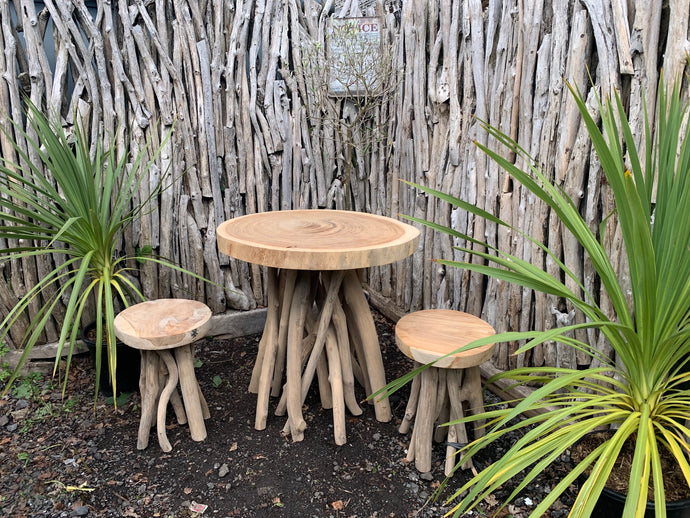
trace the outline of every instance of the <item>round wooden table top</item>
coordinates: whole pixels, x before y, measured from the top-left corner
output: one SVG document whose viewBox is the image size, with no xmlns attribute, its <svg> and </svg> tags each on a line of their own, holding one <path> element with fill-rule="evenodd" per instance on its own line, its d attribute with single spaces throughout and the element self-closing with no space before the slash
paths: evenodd
<svg viewBox="0 0 690 518">
<path fill-rule="evenodd" d="M 160 299 L 144 302 L 131 306 L 118 314 L 114 320 L 115 335 L 126 344 L 134 348 L 149 350 L 171 349 L 191 343 L 204 336 L 210 328 L 212 312 L 206 305 L 198 301 L 183 299 Z"/>
<path fill-rule="evenodd" d="M 418 244 L 420 232 L 413 226 L 388 217 L 358 212 L 320 209 L 304 210 L 276 211 L 251 214 L 226 221 L 217 228 L 218 248 L 223 254 L 248 262 L 278 268 L 298 270 L 339 270 L 356 269 L 392 263 L 409 256 L 414 252 Z"/>
<path fill-rule="evenodd" d="M 440 309 L 433 309 L 414 312 L 406 315 L 399 320 L 395 328 L 396 343 L 399 349 L 408 357 L 422 364 L 427 364 L 478 339 L 494 335 L 495 331 L 491 325 L 472 315 L 459 311 Z M 493 354 L 494 344 L 489 344 L 446 357 L 434 364 L 436 368 L 465 368 L 477 366 L 490 358 Z"/>
</svg>

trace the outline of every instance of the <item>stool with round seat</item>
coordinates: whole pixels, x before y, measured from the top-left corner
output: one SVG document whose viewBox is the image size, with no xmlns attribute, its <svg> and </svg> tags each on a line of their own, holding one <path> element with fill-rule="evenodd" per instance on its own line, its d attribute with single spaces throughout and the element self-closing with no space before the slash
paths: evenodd
<svg viewBox="0 0 690 518">
<path fill-rule="evenodd" d="M 411 313 L 401 318 L 396 325 L 395 331 L 396 343 L 399 349 L 419 366 L 439 360 L 414 378 L 404 418 L 399 429 L 400 433 L 407 433 L 414 419 L 414 426 L 408 450 L 407 461 L 414 460 L 417 470 L 423 473 L 431 470 L 431 456 L 432 440 L 440 442 L 447 433 L 445 474 L 450 475 L 455 465 L 456 445 L 468 443 L 467 432 L 463 423 L 434 429 L 435 423 L 441 424 L 460 419 L 466 415 L 462 404 L 467 403 L 467 409 L 473 414 L 483 412 L 483 399 L 479 366 L 493 355 L 494 343 L 450 355 L 446 355 L 478 339 L 494 335 L 495 331 L 489 324 L 474 316 L 458 311 L 439 309 L 432 309 Z M 474 428 L 475 438 L 484 435 L 483 422 L 475 421 Z M 469 468 L 471 463 L 465 462 L 462 467 Z"/>
<path fill-rule="evenodd" d="M 147 448 L 154 412 L 157 412 L 157 434 L 161 449 L 167 453 L 173 448 L 167 438 L 165 425 L 168 401 L 172 404 L 179 424 L 189 423 L 191 438 L 195 441 L 202 441 L 207 437 L 204 420 L 210 417 L 208 407 L 196 379 L 193 362 L 193 343 L 204 336 L 210 328 L 212 312 L 205 304 L 193 300 L 177 299 L 162 299 L 144 302 L 131 306 L 118 314 L 114 320 L 115 335 L 129 346 L 140 350 L 142 359 L 139 385 L 142 403 L 142 413 L 138 434 L 137 449 Z M 177 391 L 178 378 L 182 396 L 182 401 Z"/>
</svg>

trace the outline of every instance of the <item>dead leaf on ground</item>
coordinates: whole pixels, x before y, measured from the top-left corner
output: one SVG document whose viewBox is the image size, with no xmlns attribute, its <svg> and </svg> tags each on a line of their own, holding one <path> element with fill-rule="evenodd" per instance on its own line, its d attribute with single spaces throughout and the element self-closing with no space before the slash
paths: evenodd
<svg viewBox="0 0 690 518">
<path fill-rule="evenodd" d="M 189 487 L 185 487 L 183 490 L 184 494 L 189 495 L 193 490 L 193 489 Z"/>
<path fill-rule="evenodd" d="M 484 500 L 485 502 L 492 507 L 496 506 L 498 505 L 498 501 L 496 497 L 492 494 L 491 494 L 484 498 Z"/>
</svg>

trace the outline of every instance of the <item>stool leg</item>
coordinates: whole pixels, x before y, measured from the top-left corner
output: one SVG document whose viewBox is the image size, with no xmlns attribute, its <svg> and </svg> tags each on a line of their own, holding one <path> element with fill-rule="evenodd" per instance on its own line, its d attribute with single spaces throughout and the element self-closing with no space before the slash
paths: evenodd
<svg viewBox="0 0 690 518">
<path fill-rule="evenodd" d="M 457 449 L 449 443 L 456 443 L 458 441 L 456 429 L 456 425 L 450 425 L 448 428 L 447 440 L 449 444 L 446 447 L 446 459 L 444 468 L 444 472 L 445 476 L 450 476 L 453 472 L 453 467 L 454 469 L 456 459 L 455 456 Z M 455 418 L 451 418 L 451 422 L 452 420 Z"/>
<path fill-rule="evenodd" d="M 438 371 L 438 375 L 436 404 L 434 416 L 437 425 L 434 431 L 434 442 L 442 442 L 446 437 L 449 428 L 445 426 L 438 426 L 448 422 L 449 412 L 449 404 L 447 390 L 447 369 L 441 367 Z"/>
<path fill-rule="evenodd" d="M 179 379 L 182 395 L 187 416 L 192 440 L 197 441 L 203 441 L 206 437 L 206 430 L 198 394 L 198 384 L 195 376 L 193 362 L 192 345 L 188 344 L 175 349 L 175 356 L 179 373 Z"/>
<path fill-rule="evenodd" d="M 465 378 L 463 381 L 462 388 L 463 400 L 469 401 L 469 410 L 474 416 L 484 412 L 481 378 L 480 368 L 476 366 L 465 369 Z M 484 428 L 485 424 L 485 420 L 476 420 L 474 424 L 475 439 L 483 436 L 485 432 Z"/>
<path fill-rule="evenodd" d="M 170 402 L 173 407 L 176 417 L 177 422 L 179 425 L 183 425 L 187 423 L 187 419 L 183 403 L 179 394 L 176 387 L 172 393 L 170 398 Z"/>
<path fill-rule="evenodd" d="M 158 394 L 158 379 L 159 357 L 156 352 L 143 350 L 142 353 L 142 376 L 140 383 L 143 381 L 144 390 L 142 390 L 142 412 L 137 441 L 137 449 L 142 450 L 147 447 Z"/>
<path fill-rule="evenodd" d="M 415 453 L 416 437 L 417 429 L 415 426 L 412 430 L 410 441 L 408 447 L 408 451 L 406 457 L 406 462 L 410 462 L 414 461 L 415 457 Z"/>
<path fill-rule="evenodd" d="M 146 390 L 146 371 L 145 364 L 146 366 L 145 356 L 146 350 L 140 350 L 140 368 L 139 391 L 142 405 L 145 396 Z"/>
<path fill-rule="evenodd" d="M 415 463 L 417 470 L 423 473 L 431 470 L 431 452 L 435 415 L 438 373 L 438 368 L 431 367 L 425 370 L 421 373 L 421 383 L 418 409 L 415 421 L 414 447 Z"/>
<path fill-rule="evenodd" d="M 210 418 L 210 411 L 208 405 L 202 392 L 200 387 L 197 382 L 198 395 L 202 411 L 202 415 L 205 420 Z"/>
<path fill-rule="evenodd" d="M 417 410 L 421 380 L 421 376 L 415 376 L 412 381 L 411 389 L 403 420 L 402 421 L 399 428 L 399 433 L 404 434 L 408 432 L 416 414 Z M 415 362 L 415 367 L 419 367 L 419 364 Z"/>
<path fill-rule="evenodd" d="M 167 382 L 161 393 L 158 404 L 157 415 L 157 433 L 158 439 L 161 449 L 165 452 L 171 451 L 172 447 L 167 437 L 165 426 L 166 424 L 166 412 L 168 403 L 172 394 L 176 389 L 178 381 L 178 370 L 174 360 L 169 351 L 165 350 L 160 350 L 158 354 L 165 364 L 167 371 Z"/>
<path fill-rule="evenodd" d="M 447 385 L 450 404 L 450 412 L 449 417 L 452 422 L 463 418 L 464 414 L 462 404 L 464 397 L 461 390 L 463 375 L 463 370 L 459 369 L 451 369 L 447 374 Z M 464 445 L 468 443 L 468 438 L 464 422 L 452 425 L 451 426 L 454 439 L 453 441 L 450 436 L 451 432 L 449 430 L 449 442 L 456 442 Z M 456 463 L 456 454 L 457 448 L 449 444 L 446 449 L 446 459 L 445 474 L 449 475 L 452 471 Z M 462 469 L 468 469 L 471 465 L 471 460 L 462 464 Z"/>
</svg>

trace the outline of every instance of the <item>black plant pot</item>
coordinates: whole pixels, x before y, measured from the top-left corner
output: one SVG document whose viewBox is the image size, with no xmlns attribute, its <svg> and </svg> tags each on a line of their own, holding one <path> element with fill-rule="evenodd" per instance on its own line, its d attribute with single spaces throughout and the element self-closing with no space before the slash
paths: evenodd
<svg viewBox="0 0 690 518">
<path fill-rule="evenodd" d="M 124 392 L 132 392 L 138 389 L 138 385 L 140 373 L 140 352 L 130 347 L 118 340 L 116 344 L 117 365 L 116 378 L 117 393 L 119 395 Z M 107 346 L 103 344 L 101 354 L 100 383 L 100 390 L 103 395 L 110 397 L 113 395 L 112 384 L 109 378 L 109 373 L 107 355 Z M 94 333 L 97 323 L 93 322 L 83 328 L 81 334 L 82 341 L 87 345 L 93 365 L 96 366 L 96 345 L 93 339 L 90 338 Z"/>
<path fill-rule="evenodd" d="M 592 514 L 592 518 L 615 518 L 622 517 L 625 504 L 625 495 L 605 487 L 602 492 Z M 666 518 L 690 518 L 690 500 L 683 500 L 679 501 L 666 503 Z M 645 518 L 654 518 L 655 514 L 655 508 L 654 503 L 647 503 L 645 515 Z"/>
<path fill-rule="evenodd" d="M 604 487 L 590 518 L 618 518 L 623 516 L 623 512 L 627 495 L 606 487 Z M 671 502 L 666 501 L 666 518 L 690 518 L 690 499 Z M 646 506 L 645 518 L 655 518 L 655 506 L 653 502 L 648 502 Z M 589 437 L 593 437 L 603 435 L 610 435 L 610 432 L 600 432 L 592 432 L 581 439 L 581 441 L 585 441 Z M 582 474 L 579 478 L 580 484 L 584 484 L 587 477 Z M 573 453 L 580 442 L 579 441 L 573 447 Z"/>
</svg>

